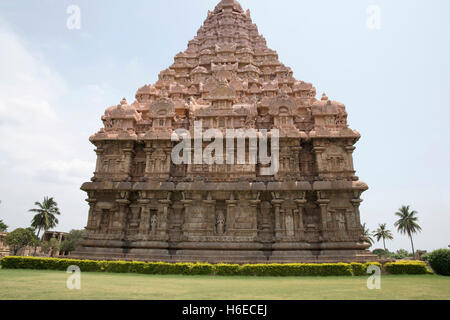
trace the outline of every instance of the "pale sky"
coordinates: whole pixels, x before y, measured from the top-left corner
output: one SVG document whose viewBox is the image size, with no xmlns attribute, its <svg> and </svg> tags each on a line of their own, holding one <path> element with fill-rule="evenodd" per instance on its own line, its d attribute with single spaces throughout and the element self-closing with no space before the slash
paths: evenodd
<svg viewBox="0 0 450 320">
<path fill-rule="evenodd" d="M 324 92 L 332 99 L 345 103 L 349 116 L 350 126 L 362 134 L 354 155 L 357 174 L 371 189 L 362 195 L 361 218 L 373 230 L 381 223 L 386 223 L 394 231 L 395 211 L 405 203 L 418 211 L 423 232 L 414 238 L 416 248 L 429 250 L 450 245 L 450 176 L 449 171 L 450 147 L 450 99 L 450 1 L 446 0 L 314 0 L 240 0 L 244 9 L 250 8 L 253 20 L 267 40 L 270 48 L 278 51 L 281 61 L 292 68 L 297 79 L 313 83 L 319 96 Z M 176 54 L 184 50 L 218 0 L 71 0 L 0 0 L 0 200 L 0 217 L 11 229 L 29 226 L 32 214 L 27 211 L 46 196 L 54 196 L 62 212 L 57 230 L 81 229 L 86 225 L 88 209 L 85 193 L 79 189 L 83 182 L 89 181 L 95 168 L 95 154 L 88 138 L 101 127 L 100 117 L 108 106 L 115 105 L 124 97 L 133 102 L 136 90 L 142 85 L 155 82 L 160 71 L 171 65 Z M 81 29 L 67 29 L 67 8 L 71 5 L 79 6 L 81 14 Z M 410 248 L 409 238 L 394 232 L 395 240 L 387 243 L 388 249 Z M 379 29 L 368 28 L 369 6 L 380 9 Z"/>
</svg>

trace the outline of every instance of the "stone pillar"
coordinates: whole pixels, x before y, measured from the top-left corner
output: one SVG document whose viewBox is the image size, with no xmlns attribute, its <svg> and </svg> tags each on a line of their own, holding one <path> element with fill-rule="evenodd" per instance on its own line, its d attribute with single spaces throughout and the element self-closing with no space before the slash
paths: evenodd
<svg viewBox="0 0 450 320">
<path fill-rule="evenodd" d="M 232 196 L 230 200 L 226 200 L 227 206 L 227 215 L 226 219 L 227 227 L 227 231 L 230 229 L 234 229 L 234 225 L 231 223 L 234 221 L 231 217 L 231 212 L 232 208 L 236 207 L 238 201 L 234 199 L 234 196 Z"/>
<path fill-rule="evenodd" d="M 307 202 L 307 200 L 305 199 L 296 199 L 295 201 L 297 204 L 298 209 L 297 220 L 298 221 L 297 226 L 298 231 L 300 235 L 300 237 L 303 237 L 305 229 L 304 226 L 303 218 L 305 211 L 305 206 Z"/>
<path fill-rule="evenodd" d="M 258 227 L 257 223 L 258 207 L 261 202 L 261 200 L 250 200 L 249 202 L 250 204 L 252 217 L 253 223 L 252 227 L 257 231 Z"/>
<path fill-rule="evenodd" d="M 203 200 L 203 202 L 206 206 L 207 210 L 207 215 L 208 216 L 204 217 L 207 224 L 207 228 L 206 229 L 209 234 L 207 235 L 214 235 L 215 228 L 216 222 L 215 212 L 215 208 L 216 200 L 211 199 L 210 195 L 207 200 Z"/>
<path fill-rule="evenodd" d="M 321 175 L 324 170 L 325 172 L 326 168 L 324 166 L 322 154 L 324 153 L 325 149 L 325 147 L 319 146 L 314 146 L 313 150 L 316 156 L 316 160 L 318 172 L 319 175 Z"/>
<path fill-rule="evenodd" d="M 150 146 L 149 143 L 147 143 L 147 147 L 143 149 L 146 154 L 146 159 L 145 176 L 149 177 L 148 176 L 152 173 L 151 163 L 152 151 L 153 150 Z"/>
<path fill-rule="evenodd" d="M 166 240 L 168 239 L 168 213 L 170 206 L 172 202 L 171 200 L 166 199 L 164 200 L 158 200 L 158 201 L 162 206 L 162 210 L 160 210 L 160 212 L 159 217 L 160 215 L 159 224 L 159 228 L 161 232 L 161 233 Z"/>
<path fill-rule="evenodd" d="M 280 237 L 282 236 L 281 219 L 280 212 L 281 206 L 284 202 L 284 200 L 275 199 L 271 201 L 275 209 L 275 235 L 276 237 Z"/>
<path fill-rule="evenodd" d="M 104 150 L 103 148 L 99 147 L 95 150 L 97 156 L 96 160 L 96 164 L 95 175 L 101 172 L 102 168 L 102 161 Z"/>
<path fill-rule="evenodd" d="M 134 151 L 132 147 L 128 147 L 123 149 L 124 157 L 124 170 L 126 175 L 130 175 L 131 173 L 132 160 L 134 153 Z"/>
<path fill-rule="evenodd" d="M 294 165 L 295 167 L 295 171 L 296 173 L 300 173 L 301 172 L 300 165 L 300 154 L 302 149 L 303 148 L 299 146 L 297 147 L 293 147 L 291 148 L 293 152 L 294 156 L 294 161 L 295 161 Z"/>
<path fill-rule="evenodd" d="M 127 209 L 130 203 L 131 202 L 127 199 L 117 199 L 116 202 L 118 204 L 119 208 L 119 217 L 117 233 L 118 233 L 123 237 L 124 237 L 126 233 L 127 221 Z"/>
<path fill-rule="evenodd" d="M 185 216 L 183 220 L 184 220 L 184 222 L 182 226 L 183 237 L 185 237 L 189 236 L 189 230 L 186 230 L 186 220 L 190 221 L 190 209 L 192 206 L 192 204 L 193 200 L 184 199 L 180 201 L 184 207 L 184 214 Z"/>
<path fill-rule="evenodd" d="M 139 198 L 138 202 L 141 208 L 141 217 L 139 227 L 139 236 L 144 237 L 148 236 L 149 232 L 150 222 L 150 207 L 149 209 L 150 200 L 143 198 Z"/>
<path fill-rule="evenodd" d="M 347 153 L 348 165 L 348 170 L 351 171 L 353 176 L 352 177 L 354 181 L 358 180 L 358 178 L 354 175 L 355 173 L 353 159 L 353 153 L 356 148 L 355 146 L 351 145 L 347 146 L 346 145 L 345 149 Z"/>
<path fill-rule="evenodd" d="M 355 217 L 355 222 L 354 220 L 355 226 L 355 230 L 357 230 L 359 234 L 360 235 L 362 231 L 361 228 L 360 213 L 360 209 L 359 211 L 360 204 L 364 201 L 361 199 L 357 198 L 351 200 L 354 209 Z"/>
<path fill-rule="evenodd" d="M 325 238 L 326 233 L 327 229 L 328 231 L 327 224 L 328 206 L 330 202 L 330 200 L 328 199 L 324 199 L 319 197 L 319 198 L 317 201 L 318 205 L 319 204 L 321 212 L 322 228 L 322 234 L 324 237 Z"/>
<path fill-rule="evenodd" d="M 170 174 L 171 162 L 171 155 L 172 149 L 171 147 L 169 148 L 165 148 L 166 161 L 164 171 L 165 174 Z"/>
<path fill-rule="evenodd" d="M 97 199 L 91 198 L 89 196 L 89 198 L 85 200 L 88 202 L 89 206 L 89 210 L 87 227 L 86 228 L 89 232 L 92 231 L 96 230 L 97 225 L 93 223 L 95 223 L 94 217 L 95 213 L 95 208 L 97 203 Z M 98 220 L 98 217 L 96 217 L 97 219 Z M 98 225 L 98 221 L 97 222 Z"/>
</svg>

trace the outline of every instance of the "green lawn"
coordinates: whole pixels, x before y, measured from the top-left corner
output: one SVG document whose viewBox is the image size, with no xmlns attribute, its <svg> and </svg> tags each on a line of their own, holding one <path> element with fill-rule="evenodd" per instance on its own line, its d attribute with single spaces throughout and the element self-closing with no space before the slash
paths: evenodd
<svg viewBox="0 0 450 320">
<path fill-rule="evenodd" d="M 65 287 L 68 273 L 57 271 L 13 270 L 0 269 L 0 299 L 152 299 L 170 300 L 185 299 L 196 299 L 200 300 L 215 299 L 221 300 L 246 299 L 266 299 L 270 300 L 279 299 L 285 300 L 298 299 L 450 299 L 450 277 L 445 277 L 434 275 L 402 276 L 382 275 L 381 290 L 368 290 L 366 285 L 367 277 L 268 277 L 264 278 L 248 277 L 172 276 L 100 273 L 81 273 L 81 290 L 69 290 Z"/>
</svg>

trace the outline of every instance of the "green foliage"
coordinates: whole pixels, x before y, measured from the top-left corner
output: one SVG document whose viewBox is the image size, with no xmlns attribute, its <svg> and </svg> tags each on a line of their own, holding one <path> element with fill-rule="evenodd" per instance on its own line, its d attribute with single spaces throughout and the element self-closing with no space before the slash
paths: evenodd
<svg viewBox="0 0 450 320">
<path fill-rule="evenodd" d="M 421 261 L 396 261 L 398 262 L 386 263 L 384 267 L 386 271 L 391 274 L 428 274 L 430 270 L 428 270 L 425 262 Z"/>
<path fill-rule="evenodd" d="M 61 244 L 61 250 L 64 252 L 70 252 L 75 251 L 79 243 L 82 239 L 83 234 L 83 230 L 71 230 L 65 237 Z"/>
<path fill-rule="evenodd" d="M 12 248 L 14 256 L 15 255 L 17 255 L 18 251 L 23 248 L 27 246 L 30 246 L 35 245 L 38 241 L 37 237 L 28 229 L 19 228 L 17 229 L 7 235 L 4 240 L 5 244 Z"/>
<path fill-rule="evenodd" d="M 422 255 L 421 258 L 422 261 L 429 262 L 430 254 L 432 253 L 426 253 Z"/>
<path fill-rule="evenodd" d="M 397 259 L 404 259 L 408 257 L 412 257 L 412 254 L 406 250 L 404 249 L 400 249 L 396 251 L 396 253 L 391 254 L 390 257 Z"/>
<path fill-rule="evenodd" d="M 56 216 L 61 214 L 59 210 L 58 205 L 52 198 L 45 197 L 43 203 L 35 202 L 35 206 L 38 208 L 30 209 L 29 212 L 35 213 L 35 214 L 32 220 L 31 225 L 34 229 L 34 230 L 38 230 L 38 237 L 41 230 L 48 230 L 54 228 L 59 222 Z"/>
<path fill-rule="evenodd" d="M 41 247 L 44 253 L 48 254 L 49 252 L 52 256 L 57 252 L 59 252 L 61 245 L 57 239 L 56 238 L 52 238 L 48 241 L 46 241 L 41 243 Z"/>
<path fill-rule="evenodd" d="M 379 257 L 388 257 L 390 253 L 388 250 L 380 249 L 376 249 L 371 252 Z"/>
<path fill-rule="evenodd" d="M 69 266 L 74 265 L 79 266 L 81 271 L 92 272 L 131 273 L 166 275 L 168 274 L 191 275 L 207 275 L 230 276 L 236 275 L 247 276 L 291 276 L 295 277 L 306 276 L 367 276 L 367 270 L 370 265 L 375 265 L 382 269 L 382 265 L 378 262 L 358 263 L 298 264 L 246 264 L 241 266 L 234 264 L 219 264 L 215 265 L 206 263 L 180 263 L 146 262 L 108 261 L 99 261 L 45 258 L 23 257 L 4 257 L 0 262 L 3 268 L 8 269 L 31 269 L 66 270 Z M 429 273 L 425 263 L 416 261 L 402 261 L 386 264 L 385 268 L 388 273 L 395 274 L 425 274 Z"/>
<path fill-rule="evenodd" d="M 418 216 L 417 218 L 418 212 L 416 211 L 410 211 L 410 206 L 402 206 L 395 214 L 400 218 L 394 224 L 399 232 L 403 234 L 407 234 L 411 242 L 412 252 L 414 256 L 415 254 L 414 246 L 413 242 L 412 235 L 416 233 L 421 232 L 422 229 L 418 223 Z"/>
<path fill-rule="evenodd" d="M 366 223 L 362 223 L 364 224 L 361 224 L 362 236 L 364 238 L 364 242 L 365 242 L 371 246 L 374 244 L 374 241 L 372 237 L 372 233 L 371 233 L 369 228 L 367 227 Z"/>
<path fill-rule="evenodd" d="M 229 276 L 238 274 L 240 266 L 237 264 L 225 264 L 221 263 L 223 264 L 217 264 L 214 266 L 215 272 L 216 275 L 221 276 Z"/>
<path fill-rule="evenodd" d="M 195 275 L 210 275 L 214 274 L 214 266 L 210 264 L 206 263 L 197 263 L 190 266 L 190 274 Z"/>
<path fill-rule="evenodd" d="M 393 236 L 391 231 L 388 229 L 386 224 L 379 224 L 379 225 L 378 229 L 374 231 L 373 236 L 376 237 L 377 241 L 380 241 L 381 238 L 383 241 L 384 250 L 386 250 L 385 240 L 393 240 Z"/>
<path fill-rule="evenodd" d="M 428 257 L 428 261 L 434 272 L 441 275 L 449 276 L 450 274 L 450 249 L 439 249 L 430 253 Z"/>
<path fill-rule="evenodd" d="M 382 258 L 391 258 L 400 260 L 403 259 L 410 257 L 412 257 L 412 254 L 406 250 L 404 249 L 400 249 L 395 252 L 391 252 L 388 250 L 378 249 L 376 249 L 371 252 L 379 257 Z"/>
<path fill-rule="evenodd" d="M 2 219 L 0 219 L 0 232 L 6 232 L 8 228 L 8 226 L 4 223 Z"/>
<path fill-rule="evenodd" d="M 351 263 L 352 272 L 354 276 L 366 276 L 368 275 L 367 271 L 370 265 L 374 265 L 379 267 L 380 269 L 380 271 L 383 267 L 380 263 L 376 262 L 369 262 L 367 263 Z"/>
<path fill-rule="evenodd" d="M 352 270 L 350 264 L 340 263 L 334 264 L 246 264 L 241 266 L 237 269 L 238 275 L 249 276 L 342 276 L 352 276 Z"/>
</svg>

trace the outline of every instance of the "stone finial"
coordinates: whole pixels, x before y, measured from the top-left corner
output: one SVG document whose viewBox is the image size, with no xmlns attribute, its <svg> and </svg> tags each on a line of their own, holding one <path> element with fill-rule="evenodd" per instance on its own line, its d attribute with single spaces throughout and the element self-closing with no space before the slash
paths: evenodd
<svg viewBox="0 0 450 320">
<path fill-rule="evenodd" d="M 120 104 L 123 105 L 127 105 L 128 104 L 126 98 L 125 97 L 121 100 Z"/>
<path fill-rule="evenodd" d="M 242 7 L 237 0 L 221 0 L 219 4 L 216 6 L 215 11 L 216 12 L 220 11 L 227 8 L 230 8 L 238 12 L 244 12 L 242 8 Z"/>
<path fill-rule="evenodd" d="M 328 101 L 328 97 L 324 92 L 321 99 L 323 101 Z"/>
</svg>

